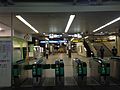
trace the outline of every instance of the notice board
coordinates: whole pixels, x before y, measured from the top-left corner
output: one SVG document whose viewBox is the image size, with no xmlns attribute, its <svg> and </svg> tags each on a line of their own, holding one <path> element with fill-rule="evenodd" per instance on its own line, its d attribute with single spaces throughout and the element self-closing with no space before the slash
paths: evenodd
<svg viewBox="0 0 120 90">
<path fill-rule="evenodd" d="M 0 87 L 10 87 L 11 85 L 11 57 L 12 59 L 11 55 L 12 57 L 11 51 L 12 53 L 12 45 L 11 41 L 7 40 L 9 41 L 4 41 L 0 40 Z"/>
</svg>

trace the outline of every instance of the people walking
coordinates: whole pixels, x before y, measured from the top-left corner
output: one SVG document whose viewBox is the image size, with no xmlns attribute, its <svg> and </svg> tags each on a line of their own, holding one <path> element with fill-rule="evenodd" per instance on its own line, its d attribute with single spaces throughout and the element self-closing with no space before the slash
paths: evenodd
<svg viewBox="0 0 120 90">
<path fill-rule="evenodd" d="M 117 49 L 114 45 L 112 49 L 112 54 L 113 56 L 117 56 Z"/>
<path fill-rule="evenodd" d="M 104 51 L 105 51 L 102 45 L 100 48 L 100 56 L 103 60 L 104 56 Z"/>
<path fill-rule="evenodd" d="M 49 51 L 50 50 L 46 49 L 46 59 L 48 59 Z"/>
</svg>

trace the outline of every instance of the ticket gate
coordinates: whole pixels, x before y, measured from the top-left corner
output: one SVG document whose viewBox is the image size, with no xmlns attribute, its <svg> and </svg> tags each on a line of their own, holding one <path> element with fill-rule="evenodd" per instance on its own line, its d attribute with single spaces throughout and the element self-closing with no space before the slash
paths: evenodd
<svg viewBox="0 0 120 90">
<path fill-rule="evenodd" d="M 118 56 L 114 57 L 111 57 L 110 60 L 111 69 L 110 67 L 111 71 L 110 75 L 113 80 L 118 84 L 120 85 L 120 57 Z"/>
<path fill-rule="evenodd" d="M 74 58 L 76 59 L 73 59 L 73 73 L 74 77 L 78 84 L 79 85 L 85 85 L 86 84 L 86 80 L 87 76 L 86 78 L 87 74 L 87 64 L 79 59 L 78 58 Z"/>
<path fill-rule="evenodd" d="M 109 80 L 110 74 L 110 63 L 109 63 L 104 60 L 100 58 L 95 57 L 91 60 L 90 61 L 90 65 L 91 71 L 90 69 L 91 72 L 90 73 L 92 78 L 93 78 L 101 84 L 106 84 L 104 85 L 109 84 L 109 82 L 110 78 Z"/>
</svg>

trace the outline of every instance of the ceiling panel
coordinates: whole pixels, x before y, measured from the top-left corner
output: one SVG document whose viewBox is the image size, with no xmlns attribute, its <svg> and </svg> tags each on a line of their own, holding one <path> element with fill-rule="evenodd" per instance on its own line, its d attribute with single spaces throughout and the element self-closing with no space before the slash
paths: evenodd
<svg viewBox="0 0 120 90">
<path fill-rule="evenodd" d="M 43 14 L 37 13 L 39 14 L 35 13 L 37 14 L 22 14 L 22 17 L 25 19 L 33 26 L 41 33 L 45 33 L 43 32 L 48 33 L 63 33 L 67 23 L 67 21 L 69 18 L 69 14 L 63 13 L 47 13 Z"/>
<path fill-rule="evenodd" d="M 68 32 L 69 33 L 71 33 L 86 32 L 90 33 L 95 29 L 103 25 L 116 18 L 120 16 L 120 12 L 79 12 L 75 13 L 19 13 L 19 15 L 20 15 L 26 20 L 34 27 L 38 30 L 40 34 L 45 33 L 64 33 L 65 28 L 67 24 L 69 17 L 71 14 L 75 14 L 76 16 Z M 16 18 L 14 14 L 13 21 L 13 26 L 14 30 L 16 30 L 23 33 L 27 33 L 34 34 L 35 32 L 33 31 L 28 27 Z M 0 22 L 10 27 L 11 25 L 11 18 L 10 14 L 0 14 Z M 107 27 L 99 31 L 112 31 L 116 29 L 116 28 L 120 28 L 120 21 L 118 21 L 118 22 Z"/>
</svg>

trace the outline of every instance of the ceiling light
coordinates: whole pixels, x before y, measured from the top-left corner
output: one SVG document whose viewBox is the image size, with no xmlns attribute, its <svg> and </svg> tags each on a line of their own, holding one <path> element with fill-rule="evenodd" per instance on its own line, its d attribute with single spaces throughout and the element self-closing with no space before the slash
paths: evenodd
<svg viewBox="0 0 120 90">
<path fill-rule="evenodd" d="M 0 28 L 0 31 L 2 31 L 2 28 Z"/>
<path fill-rule="evenodd" d="M 75 17 L 75 15 L 70 15 L 70 16 L 69 20 L 65 29 L 65 33 L 68 32 L 69 29 Z"/>
<path fill-rule="evenodd" d="M 120 17 L 117 18 L 104 25 L 92 31 L 94 32 L 98 31 L 108 26 L 109 25 L 110 25 L 120 20 Z"/>
<path fill-rule="evenodd" d="M 17 18 L 30 28 L 37 33 L 40 33 L 31 25 L 23 18 L 19 15 L 16 15 Z"/>
<path fill-rule="evenodd" d="M 47 40 L 49 40 L 49 38 L 44 38 Z"/>
<path fill-rule="evenodd" d="M 84 46 L 84 50 L 87 51 L 87 50 Z"/>
<path fill-rule="evenodd" d="M 89 37 L 87 36 L 83 38 L 87 39 Z"/>
<path fill-rule="evenodd" d="M 45 33 L 42 34 L 45 35 Z"/>
<path fill-rule="evenodd" d="M 75 39 L 73 38 L 70 40 L 73 41 Z"/>
<path fill-rule="evenodd" d="M 111 40 L 115 40 L 116 38 L 116 36 L 109 36 L 108 38 Z"/>
</svg>

